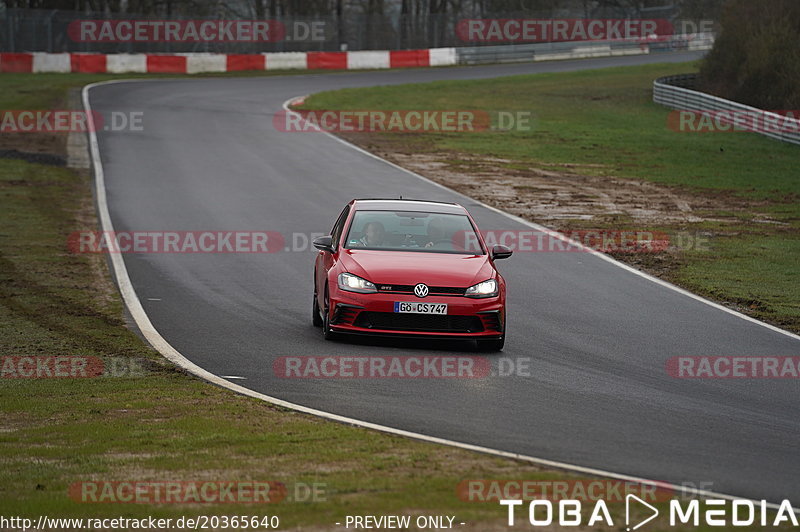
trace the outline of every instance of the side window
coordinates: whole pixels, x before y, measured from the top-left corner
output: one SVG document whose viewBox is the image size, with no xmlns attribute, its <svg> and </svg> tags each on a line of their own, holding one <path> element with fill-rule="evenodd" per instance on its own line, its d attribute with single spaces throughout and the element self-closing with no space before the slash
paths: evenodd
<svg viewBox="0 0 800 532">
<path fill-rule="evenodd" d="M 349 205 L 345 207 L 334 225 L 331 233 L 334 247 L 334 249 L 338 248 L 342 232 L 349 213 L 350 208 Z"/>
</svg>

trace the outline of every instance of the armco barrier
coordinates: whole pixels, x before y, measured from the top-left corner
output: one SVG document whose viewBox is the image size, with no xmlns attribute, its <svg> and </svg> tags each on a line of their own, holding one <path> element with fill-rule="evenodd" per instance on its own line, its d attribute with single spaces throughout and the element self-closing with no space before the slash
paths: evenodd
<svg viewBox="0 0 800 532">
<path fill-rule="evenodd" d="M 107 56 L 100 54 L 70 54 L 71 68 L 71 72 L 90 73 L 103 73 L 107 72 Z"/>
<path fill-rule="evenodd" d="M 430 65 L 429 50 L 404 50 L 400 51 L 393 51 L 390 55 L 390 68 L 417 67 L 426 66 Z"/>
<path fill-rule="evenodd" d="M 734 126 L 737 122 L 733 113 L 746 114 L 752 116 L 763 116 L 769 120 L 756 120 L 748 130 L 777 140 L 800 145 L 800 120 L 788 118 L 780 115 L 728 100 L 695 90 L 696 74 L 686 74 L 659 78 L 653 82 L 653 102 L 678 110 L 703 112 L 716 111 L 728 112 L 732 113 L 729 119 L 723 114 L 714 113 L 714 120 Z M 785 127 L 780 131 L 771 130 L 764 126 L 771 121 L 775 123 L 792 124 L 792 127 Z"/>
<path fill-rule="evenodd" d="M 390 68 L 390 51 L 356 51 L 347 54 L 347 69 L 365 69 L 382 68 L 380 69 Z"/>
<path fill-rule="evenodd" d="M 653 53 L 659 51 L 688 50 L 708 50 L 713 43 L 713 37 L 704 33 L 692 36 L 669 36 L 643 40 L 594 41 L 424 49 L 420 50 L 390 50 L 335 52 L 272 52 L 257 54 L 190 53 L 154 54 L 46 53 L 42 52 L 20 53 L 0 53 L 0 72 L 155 73 L 203 73 L 254 70 L 317 69 L 378 69 L 412 67 L 447 66 L 451 65 L 556 60 Z"/>
<path fill-rule="evenodd" d="M 187 56 L 186 61 L 186 72 L 190 74 L 209 72 L 223 72 L 227 71 L 227 56 L 220 54 L 198 54 Z"/>
<path fill-rule="evenodd" d="M 33 72 L 122 73 L 202 73 L 255 70 L 318 69 L 379 69 L 413 67 L 444 66 L 457 64 L 457 56 L 454 48 L 392 51 L 317 52 L 284 52 L 253 54 L 186 53 L 176 54 L 114 54 L 68 53 L 53 54 L 40 52 L 26 53 L 0 53 L 0 72 L 28 73 Z"/>
<path fill-rule="evenodd" d="M 243 71 L 264 70 L 266 57 L 262 54 L 229 54 L 226 58 L 226 71 Z"/>
<path fill-rule="evenodd" d="M 33 72 L 33 54 L 29 53 L 5 53 L 0 55 L 0 72 L 9 72 L 13 73 L 18 72 Z"/>
<path fill-rule="evenodd" d="M 142 54 L 110 54 L 106 56 L 107 58 L 107 72 L 112 73 L 124 73 L 128 72 L 135 73 L 142 73 L 147 72 L 147 56 Z"/>
<path fill-rule="evenodd" d="M 34 53 L 32 61 L 32 72 L 54 72 L 67 73 L 72 71 L 71 58 L 69 53 L 50 54 L 48 53 Z"/>
<path fill-rule="evenodd" d="M 147 72 L 154 73 L 187 73 L 187 56 L 169 55 L 147 55 Z"/>
<path fill-rule="evenodd" d="M 263 54 L 265 58 L 265 70 L 284 70 L 307 69 L 307 58 L 305 52 L 287 52 L 285 53 L 267 53 Z"/>
</svg>

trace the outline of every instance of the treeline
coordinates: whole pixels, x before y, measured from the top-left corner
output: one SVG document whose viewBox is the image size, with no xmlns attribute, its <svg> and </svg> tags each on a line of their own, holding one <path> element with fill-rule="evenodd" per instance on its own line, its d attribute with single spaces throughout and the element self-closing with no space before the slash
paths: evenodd
<svg viewBox="0 0 800 532">
<path fill-rule="evenodd" d="M 234 1 L 202 0 L 0 0 L 0 7 L 13 8 L 113 13 L 130 13 L 144 15 L 179 16 L 302 17 L 321 17 L 342 18 L 348 14 L 396 16 L 441 16 L 486 17 L 498 14 L 538 17 L 559 16 L 588 17 L 633 17 L 669 11 L 685 18 L 716 18 L 725 0 L 238 0 Z"/>
<path fill-rule="evenodd" d="M 767 110 L 787 110 L 800 109 L 800 0 L 729 0 L 722 14 L 721 23 L 722 28 L 713 48 L 703 63 L 700 74 L 700 90 L 728 99 Z"/>
<path fill-rule="evenodd" d="M 107 0 L 0 0 L 0 49 L 8 51 L 22 50 L 45 51 L 74 51 L 75 45 L 66 32 L 70 22 L 79 18 L 120 18 L 124 16 L 163 19 L 194 19 L 201 18 L 238 19 L 279 19 L 288 24 L 304 24 L 311 20 L 324 23 L 326 39 L 312 42 L 294 39 L 255 47 L 204 44 L 203 50 L 230 53 L 249 53 L 269 51 L 307 51 L 407 49 L 445 47 L 466 45 L 454 31 L 462 19 L 483 18 L 529 18 L 662 19 L 715 20 L 725 0 Z M 139 45 L 137 51 L 197 51 L 196 48 L 164 47 L 149 48 Z M 134 48 L 108 45 L 100 49 L 106 53 L 133 52 Z"/>
</svg>

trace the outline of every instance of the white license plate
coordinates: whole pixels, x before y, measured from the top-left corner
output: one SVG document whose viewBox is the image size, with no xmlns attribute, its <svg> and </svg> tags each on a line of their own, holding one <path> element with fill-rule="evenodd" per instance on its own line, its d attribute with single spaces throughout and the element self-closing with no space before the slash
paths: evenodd
<svg viewBox="0 0 800 532">
<path fill-rule="evenodd" d="M 394 313 L 408 313 L 447 315 L 447 304 L 412 302 L 394 302 Z"/>
</svg>

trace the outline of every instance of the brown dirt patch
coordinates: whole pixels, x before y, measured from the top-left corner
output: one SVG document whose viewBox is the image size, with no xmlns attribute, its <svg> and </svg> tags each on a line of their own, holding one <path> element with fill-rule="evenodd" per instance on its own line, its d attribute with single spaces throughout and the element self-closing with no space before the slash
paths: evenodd
<svg viewBox="0 0 800 532">
<path fill-rule="evenodd" d="M 742 223 L 741 213 L 752 213 L 755 208 L 765 203 L 721 192 L 713 196 L 693 194 L 691 190 L 632 179 L 592 175 L 593 166 L 562 164 L 532 166 L 505 159 L 476 157 L 461 153 L 435 152 L 422 153 L 409 151 L 400 146 L 370 138 L 368 143 L 359 135 L 348 135 L 347 139 L 379 156 L 441 184 L 513 214 L 558 230 L 569 230 L 578 227 L 603 227 L 607 224 L 624 224 L 643 229 L 658 226 L 679 226 L 706 221 Z M 754 214 L 754 223 L 780 223 Z"/>
<path fill-rule="evenodd" d="M 0 150 L 14 150 L 25 153 L 40 154 L 45 154 L 66 155 L 66 139 L 67 135 L 62 133 L 32 133 L 8 133 L 0 135 Z"/>
<path fill-rule="evenodd" d="M 410 137 L 353 133 L 339 135 L 368 151 L 447 187 L 522 218 L 568 234 L 583 229 L 618 231 L 656 231 L 668 233 L 674 243 L 678 232 L 693 238 L 699 236 L 708 242 L 717 237 L 739 234 L 745 224 L 749 233 L 773 231 L 788 224 L 770 218 L 761 212 L 770 202 L 741 197 L 729 191 L 698 192 L 686 187 L 673 187 L 640 180 L 601 175 L 601 165 L 547 164 L 534 165 L 504 159 L 479 157 L 459 152 L 435 151 Z M 609 252 L 617 259 L 655 276 L 676 282 L 676 273 L 685 263 L 683 248 L 671 245 L 658 253 Z"/>
</svg>

